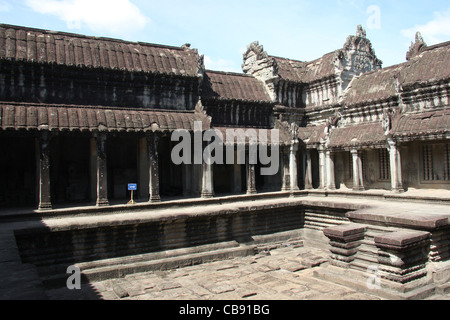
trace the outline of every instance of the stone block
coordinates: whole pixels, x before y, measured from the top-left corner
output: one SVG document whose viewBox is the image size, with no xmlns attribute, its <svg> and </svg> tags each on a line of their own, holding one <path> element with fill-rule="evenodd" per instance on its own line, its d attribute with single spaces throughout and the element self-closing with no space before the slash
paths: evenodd
<svg viewBox="0 0 450 320">
<path fill-rule="evenodd" d="M 396 232 L 388 233 L 375 237 L 374 240 L 377 246 L 382 247 L 388 249 L 400 249 L 398 250 L 406 249 L 407 247 L 428 239 L 429 239 L 431 233 L 420 231 L 412 231 L 407 230 L 401 231 Z"/>
<path fill-rule="evenodd" d="M 324 235 L 330 239 L 329 243 L 330 259 L 330 263 L 341 267 L 348 268 L 350 263 L 355 259 L 355 255 L 360 244 L 360 240 L 364 238 L 366 227 L 358 224 L 344 224 L 342 225 L 334 226 L 323 230 Z"/>
<path fill-rule="evenodd" d="M 323 230 L 325 236 L 331 239 L 335 240 L 339 240 L 343 242 L 351 242 L 355 240 L 360 240 L 363 236 L 366 229 L 364 226 L 356 224 L 343 224 L 336 226 L 330 227 Z"/>
<path fill-rule="evenodd" d="M 378 259 L 380 272 L 380 276 L 385 279 L 402 284 L 421 278 L 427 275 L 426 266 L 428 259 L 430 243 L 430 232 L 403 230 L 401 231 L 393 232 L 378 236 L 374 238 L 375 245 L 379 249 L 378 254 Z"/>
</svg>

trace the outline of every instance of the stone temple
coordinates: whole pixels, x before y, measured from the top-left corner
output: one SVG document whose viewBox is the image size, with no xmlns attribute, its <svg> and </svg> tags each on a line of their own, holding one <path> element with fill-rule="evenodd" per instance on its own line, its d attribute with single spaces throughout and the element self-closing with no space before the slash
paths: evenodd
<svg viewBox="0 0 450 320">
<path fill-rule="evenodd" d="M 178 47 L 87 36 L 0 24 L 0 201 L 2 221 L 29 221 L 9 228 L 21 256 L 16 266 L 31 265 L 50 283 L 71 264 L 85 264 L 85 279 L 122 275 L 127 271 L 112 268 L 109 272 L 91 271 L 86 264 L 109 259 L 146 254 L 154 261 L 159 253 L 181 249 L 210 251 L 212 244 L 235 242 L 237 248 L 271 238 L 300 238 L 305 244 L 329 249 L 328 267 L 318 270 L 318 276 L 362 288 L 369 268 L 376 266 L 381 278 L 380 294 L 396 298 L 423 298 L 438 292 L 448 292 L 450 275 L 449 249 L 450 243 L 450 41 L 428 47 L 418 32 L 404 63 L 384 68 L 362 26 L 344 41 L 343 47 L 310 62 L 272 56 L 257 41 L 249 44 L 243 56 L 242 73 L 206 70 L 201 55 L 188 44 Z M 258 155 L 257 160 L 225 161 L 226 151 L 216 163 L 188 161 L 179 165 L 172 162 L 171 153 L 178 142 L 170 138 L 180 128 L 189 133 L 194 144 L 196 131 L 203 133 L 211 129 L 225 136 L 227 131 L 269 133 L 266 140 L 258 141 L 258 148 L 277 147 L 280 169 L 273 175 L 260 174 L 267 165 Z M 244 140 L 218 141 L 233 151 L 250 149 L 251 142 Z M 130 198 L 129 183 L 136 183 L 135 205 L 126 205 Z M 101 220 L 112 212 L 115 218 Z"/>
</svg>

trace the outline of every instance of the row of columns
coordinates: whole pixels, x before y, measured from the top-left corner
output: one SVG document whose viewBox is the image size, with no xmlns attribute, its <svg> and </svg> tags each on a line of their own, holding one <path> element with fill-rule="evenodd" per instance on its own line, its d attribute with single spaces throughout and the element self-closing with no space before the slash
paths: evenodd
<svg viewBox="0 0 450 320">
<path fill-rule="evenodd" d="M 91 158 L 95 159 L 96 175 L 96 206 L 102 206 L 109 205 L 107 185 L 107 167 L 106 134 L 98 133 L 91 140 L 91 150 L 95 151 L 95 156 L 91 154 Z M 44 132 L 38 137 L 39 167 L 39 210 L 52 209 L 50 182 L 50 133 Z M 159 183 L 159 156 L 158 151 L 159 135 L 153 133 L 146 137 L 147 148 L 148 178 L 148 184 L 149 202 L 160 202 Z M 293 141 L 288 148 L 281 149 L 282 191 L 299 191 L 298 184 L 297 159 L 298 141 Z M 335 190 L 334 156 L 333 152 L 321 146 L 318 150 L 319 154 L 319 177 L 321 189 Z M 398 192 L 402 191 L 401 159 L 397 144 L 393 141 L 389 141 L 391 180 L 392 191 Z M 353 190 L 358 191 L 364 190 L 363 172 L 360 151 L 356 148 L 350 150 L 352 156 L 353 172 Z M 210 161 L 204 161 L 202 165 L 202 172 L 201 197 L 210 198 L 214 196 L 213 172 Z M 312 189 L 312 169 L 311 151 L 307 148 L 303 154 L 305 189 Z M 247 156 L 246 162 L 247 194 L 257 194 L 255 164 L 250 164 Z M 240 177 L 240 166 L 235 164 L 235 178 Z M 240 185 L 240 178 L 235 180 L 235 185 Z"/>
<path fill-rule="evenodd" d="M 299 190 L 298 186 L 297 169 L 297 158 L 298 144 L 297 142 L 293 142 L 288 149 L 283 149 L 281 152 L 281 170 L 283 170 L 282 175 L 282 191 L 291 191 L 291 192 Z M 204 198 L 209 198 L 214 197 L 212 165 L 205 161 L 202 166 L 203 173 L 202 174 L 202 191 L 201 196 Z M 247 187 L 246 194 L 251 195 L 257 193 L 256 184 L 256 165 L 251 163 L 249 157 L 248 153 L 246 153 L 246 159 L 245 163 L 246 173 L 246 183 Z M 234 163 L 234 184 L 233 191 L 240 191 L 240 165 Z"/>
<path fill-rule="evenodd" d="M 109 205 L 108 195 L 107 166 L 106 134 L 98 133 L 91 139 L 91 161 L 94 162 L 96 181 L 96 206 L 105 206 Z M 38 171 L 39 175 L 39 202 L 38 209 L 43 210 L 52 209 L 50 179 L 50 133 L 44 132 L 37 138 L 37 148 L 39 155 L 39 167 Z M 147 142 L 148 178 L 149 202 L 160 202 L 159 185 L 159 158 L 157 145 L 160 137 L 156 134 L 152 134 L 146 137 Z"/>
<path fill-rule="evenodd" d="M 97 133 L 91 140 L 91 175 L 96 177 L 96 195 L 91 195 L 96 197 L 96 206 L 109 206 L 108 193 L 107 160 L 107 138 L 106 133 Z M 50 181 L 50 133 L 44 131 L 37 140 L 37 148 L 39 155 L 39 210 L 47 210 L 52 208 Z M 160 135 L 153 133 L 146 137 L 146 148 L 140 143 L 140 149 L 146 151 L 146 161 L 142 161 L 147 167 L 142 170 L 147 170 L 148 174 L 141 175 L 148 178 L 148 202 L 160 202 L 159 181 L 159 161 L 158 146 Z M 297 166 L 296 156 L 298 148 L 298 143 L 293 142 L 290 147 L 282 152 L 283 187 L 282 191 L 298 191 Z M 214 189 L 212 164 L 208 161 L 203 161 L 202 165 L 201 180 L 201 198 L 210 198 L 214 196 Z M 251 163 L 247 153 L 246 163 L 247 195 L 256 194 L 256 165 Z M 185 166 L 184 173 L 184 190 L 188 189 L 191 166 Z M 240 165 L 234 164 L 235 178 L 235 186 L 239 186 L 240 191 Z"/>
<path fill-rule="evenodd" d="M 332 151 L 328 150 L 322 146 L 318 148 L 319 158 L 319 173 L 320 189 L 335 190 L 336 188 L 335 182 L 334 155 Z M 388 147 L 390 160 L 391 180 L 391 190 L 395 192 L 403 192 L 401 164 L 401 158 L 397 143 L 391 140 L 388 140 Z M 365 189 L 364 184 L 362 161 L 360 150 L 354 148 L 350 150 L 352 158 L 353 176 L 353 185 L 352 189 L 355 191 L 361 191 Z M 312 189 L 312 171 L 311 150 L 306 149 L 304 153 L 305 165 L 305 189 Z"/>
</svg>

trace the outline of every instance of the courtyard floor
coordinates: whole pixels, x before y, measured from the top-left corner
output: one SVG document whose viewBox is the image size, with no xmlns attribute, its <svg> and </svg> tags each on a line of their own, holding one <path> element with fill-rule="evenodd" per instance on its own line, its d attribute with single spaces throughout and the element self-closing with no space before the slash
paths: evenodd
<svg viewBox="0 0 450 320">
<path fill-rule="evenodd" d="M 260 300 L 382 300 L 381 297 L 323 280 L 315 276 L 315 271 L 319 268 L 326 266 L 327 251 L 300 245 L 288 245 L 276 248 L 268 248 L 256 255 L 208 263 L 172 270 L 133 274 L 120 278 L 82 284 L 81 289 L 70 290 L 66 288 L 54 289 L 44 288 L 33 266 L 21 263 L 14 237 L 14 229 L 43 222 L 48 225 L 65 224 L 72 220 L 79 222 L 81 217 L 66 216 L 42 217 L 36 221 L 29 221 L 24 215 L 22 221 L 10 221 L 11 213 L 6 213 L 7 218 L 0 225 L 0 270 L 3 276 L 0 286 L 0 300 L 9 299 L 91 300 L 239 300 L 243 301 Z M 447 213 L 449 209 L 448 203 L 419 203 L 399 201 L 381 201 L 374 199 L 356 199 L 344 197 L 322 197 L 310 196 L 297 199 L 305 202 L 318 203 L 329 201 L 336 203 L 347 202 L 380 205 L 386 213 L 404 211 L 414 214 Z M 106 213 L 82 218 L 89 220 L 120 218 L 121 214 L 110 215 Z M 437 192 L 422 193 L 422 197 L 442 197 L 443 201 L 448 201 L 448 191 L 441 193 Z M 429 299 L 450 300 L 450 294 L 435 296 Z M 134 216 L 127 213 L 128 219 Z"/>
<path fill-rule="evenodd" d="M 309 249 L 304 247 L 287 246 L 277 249 L 264 251 L 254 256 L 243 257 L 191 266 L 173 270 L 134 274 L 118 279 L 113 279 L 82 285 L 81 290 L 70 290 L 66 288 L 47 290 L 47 294 L 50 299 L 70 299 L 143 300 L 304 300 L 380 300 L 377 296 L 359 292 L 343 286 L 319 279 L 314 276 L 314 268 L 310 265 L 324 263 L 326 253 L 318 249 Z"/>
</svg>

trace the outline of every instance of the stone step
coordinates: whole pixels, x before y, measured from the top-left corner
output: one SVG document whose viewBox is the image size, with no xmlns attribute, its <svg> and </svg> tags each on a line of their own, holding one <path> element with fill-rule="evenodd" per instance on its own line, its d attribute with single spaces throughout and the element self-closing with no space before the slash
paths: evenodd
<svg viewBox="0 0 450 320">
<path fill-rule="evenodd" d="M 268 243 L 271 248 L 275 248 L 292 245 L 297 246 L 303 246 L 303 241 L 299 238 L 300 230 L 295 230 L 254 237 L 248 243 L 236 241 L 237 240 L 192 247 L 135 255 L 77 263 L 72 264 L 80 269 L 81 273 L 82 282 L 102 281 L 107 279 L 124 277 L 129 274 L 173 269 L 215 261 L 247 256 L 254 255 L 267 248 Z M 66 263 L 50 266 L 41 266 L 38 270 L 45 286 L 51 288 L 66 286 L 67 279 L 71 275 L 65 272 L 70 265 Z"/>
<path fill-rule="evenodd" d="M 154 259 L 154 254 L 142 255 L 95 261 L 87 263 L 81 263 L 73 265 L 81 269 L 81 279 L 82 283 L 101 281 L 114 278 L 122 278 L 129 274 L 140 273 L 162 270 L 168 270 L 215 261 L 247 256 L 255 253 L 255 245 L 238 245 L 240 246 L 200 252 L 190 253 Z M 70 274 L 57 273 L 52 275 L 42 277 L 45 287 L 50 288 L 64 287 Z"/>
<path fill-rule="evenodd" d="M 270 210 L 257 210 L 243 213 L 239 212 L 228 214 L 187 218 L 182 217 L 178 220 L 168 221 L 152 221 L 141 223 L 134 221 L 126 223 L 112 221 L 108 224 L 95 228 L 90 228 L 83 225 L 68 226 L 67 229 L 54 231 L 45 228 L 16 231 L 15 235 L 23 262 L 43 266 L 56 264 L 92 261 L 117 257 L 135 255 L 228 241 L 235 239 L 250 239 L 255 236 L 274 233 L 301 228 L 303 224 L 300 209 L 295 207 L 289 207 Z"/>
</svg>

